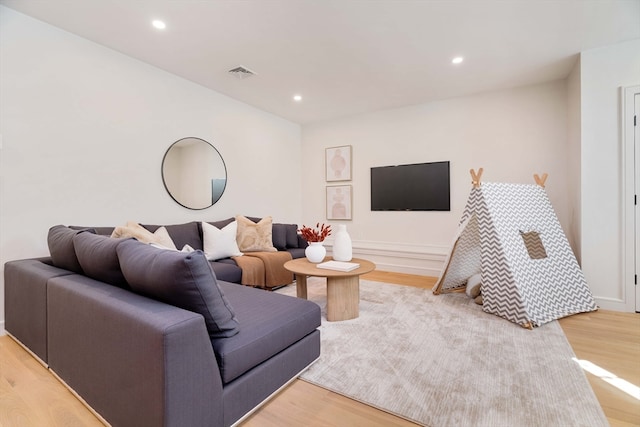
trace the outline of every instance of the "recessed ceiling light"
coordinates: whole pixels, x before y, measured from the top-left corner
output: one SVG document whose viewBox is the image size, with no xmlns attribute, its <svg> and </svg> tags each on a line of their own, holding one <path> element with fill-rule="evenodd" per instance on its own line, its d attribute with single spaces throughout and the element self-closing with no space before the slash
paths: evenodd
<svg viewBox="0 0 640 427">
<path fill-rule="evenodd" d="M 464 60 L 464 58 L 460 56 L 452 58 L 452 63 L 455 64 L 459 64 L 463 62 Z"/>
<path fill-rule="evenodd" d="M 162 30 L 166 28 L 166 23 L 160 20 L 154 20 L 153 19 L 152 24 L 156 29 L 158 29 Z"/>
<path fill-rule="evenodd" d="M 297 102 L 301 102 L 302 98 L 302 96 L 298 94 L 297 94 L 293 96 L 293 100 Z"/>
</svg>

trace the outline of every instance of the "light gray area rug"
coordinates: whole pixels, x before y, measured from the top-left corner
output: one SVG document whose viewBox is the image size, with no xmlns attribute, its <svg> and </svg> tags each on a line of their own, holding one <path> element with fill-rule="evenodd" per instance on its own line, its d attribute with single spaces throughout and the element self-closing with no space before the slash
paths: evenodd
<svg viewBox="0 0 640 427">
<path fill-rule="evenodd" d="M 322 307 L 321 358 L 299 377 L 306 381 L 423 425 L 432 427 L 465 426 L 511 427 L 516 426 L 607 426 L 608 422 L 582 370 L 574 360 L 575 356 L 558 322 L 554 321 L 533 330 L 528 330 L 501 318 L 486 313 L 463 293 L 434 296 L 430 290 L 366 281 L 360 283 L 360 318 L 339 322 L 326 322 L 326 288 L 324 279 L 308 278 L 308 297 Z M 295 285 L 291 285 L 277 292 L 295 296 Z"/>
</svg>

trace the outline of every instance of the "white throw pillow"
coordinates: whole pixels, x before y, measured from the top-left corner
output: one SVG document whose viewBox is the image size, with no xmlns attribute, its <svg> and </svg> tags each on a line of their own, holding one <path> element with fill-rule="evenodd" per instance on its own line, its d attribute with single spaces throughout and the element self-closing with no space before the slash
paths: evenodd
<svg viewBox="0 0 640 427">
<path fill-rule="evenodd" d="M 181 250 L 176 249 L 178 248 L 173 249 L 162 245 L 157 243 L 149 243 L 149 245 L 158 249 L 168 250 L 172 250 L 180 252 L 187 253 L 193 252 L 195 251 L 190 245 L 186 244 L 184 246 Z"/>
<path fill-rule="evenodd" d="M 240 251 L 236 240 L 237 228 L 238 222 L 234 221 L 221 229 L 202 221 L 203 239 L 203 248 L 208 260 L 215 260 L 235 256 L 239 256 L 244 255 Z"/>
</svg>

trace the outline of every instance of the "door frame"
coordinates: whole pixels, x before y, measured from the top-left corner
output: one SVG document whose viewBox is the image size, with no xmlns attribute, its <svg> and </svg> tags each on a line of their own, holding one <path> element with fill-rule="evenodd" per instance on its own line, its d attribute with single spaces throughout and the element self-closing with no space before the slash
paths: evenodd
<svg viewBox="0 0 640 427">
<path fill-rule="evenodd" d="M 634 126 L 634 115 L 640 115 L 635 110 L 635 100 L 640 98 L 640 86 L 622 87 L 622 112 L 621 123 L 623 142 L 622 152 L 623 156 L 622 162 L 623 200 L 623 269 L 622 273 L 625 297 L 625 304 L 627 311 L 632 311 L 640 312 L 640 286 L 636 285 L 637 273 L 636 266 L 640 267 L 639 257 L 640 253 L 640 247 L 636 247 L 637 233 L 639 232 L 640 224 L 636 222 L 636 212 L 638 207 L 636 203 L 636 197 L 640 191 L 640 188 L 636 188 L 636 177 L 640 177 L 640 170 L 636 170 L 637 164 L 636 158 L 638 154 L 635 148 L 635 133 L 640 130 L 640 123 Z"/>
</svg>

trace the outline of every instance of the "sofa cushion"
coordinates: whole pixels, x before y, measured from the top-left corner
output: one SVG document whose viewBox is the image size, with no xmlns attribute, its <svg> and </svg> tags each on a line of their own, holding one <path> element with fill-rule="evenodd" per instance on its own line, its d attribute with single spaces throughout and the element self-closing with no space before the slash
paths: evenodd
<svg viewBox="0 0 640 427">
<path fill-rule="evenodd" d="M 238 225 L 237 238 L 238 246 L 241 252 L 264 251 L 277 251 L 272 242 L 272 218 L 269 216 L 263 218 L 257 223 L 246 217 L 239 215 L 235 218 Z"/>
<path fill-rule="evenodd" d="M 228 258 L 234 256 L 242 256 L 237 244 L 236 238 L 237 230 L 237 222 L 233 221 L 221 229 L 208 223 L 204 222 L 201 225 L 203 232 L 203 246 L 205 254 L 209 260 L 216 260 L 224 258 Z"/>
<path fill-rule="evenodd" d="M 226 258 L 216 261 L 210 261 L 210 264 L 213 270 L 218 281 L 223 281 L 237 283 L 241 283 L 242 275 L 242 269 L 230 258 Z"/>
<path fill-rule="evenodd" d="M 199 250 L 187 253 L 169 250 L 158 249 L 133 240 L 127 240 L 118 245 L 117 252 L 124 277 L 134 291 L 187 310 L 199 313 L 204 317 L 210 338 L 230 337 L 238 333 L 238 324 L 232 307 L 219 286 L 216 277 L 203 252 Z"/>
<path fill-rule="evenodd" d="M 286 236 L 287 230 L 285 224 L 274 223 L 272 226 L 272 239 L 273 245 L 276 249 L 281 250 L 285 250 L 287 247 L 287 241 Z"/>
<path fill-rule="evenodd" d="M 211 222 L 207 222 L 207 223 L 216 227 L 220 229 L 224 228 L 226 226 L 231 223 L 235 221 L 235 218 L 228 218 L 228 219 Z"/>
<path fill-rule="evenodd" d="M 298 234 L 297 232 L 298 228 L 296 224 L 287 224 L 285 225 L 286 229 L 286 247 L 289 248 L 297 248 L 299 247 L 298 240 Z"/>
<path fill-rule="evenodd" d="M 83 274 L 82 268 L 79 262 L 74 248 L 73 239 L 75 235 L 88 231 L 92 233 L 95 232 L 91 229 L 75 230 L 63 225 L 57 225 L 49 229 L 47 241 L 52 261 L 54 266 L 71 271 L 76 273 Z"/>
<path fill-rule="evenodd" d="M 76 230 L 84 230 L 89 229 L 94 230 L 95 234 L 109 236 L 113 233 L 115 227 L 108 227 L 102 226 L 98 227 L 78 226 L 70 225 L 69 228 Z"/>
<path fill-rule="evenodd" d="M 266 291 L 224 282 L 220 282 L 220 286 L 235 309 L 240 323 L 240 333 L 228 339 L 213 339 L 212 343 L 220 369 L 223 381 L 226 384 L 300 340 L 320 326 L 321 316 L 319 306 L 313 302 L 293 297 L 272 293 Z"/>
<path fill-rule="evenodd" d="M 80 233 L 73 237 L 73 242 L 77 258 L 84 272 L 89 277 L 116 286 L 128 289 L 130 288 L 121 270 L 116 251 L 117 246 L 126 239 L 111 238 L 106 236 L 89 233 Z"/>
<path fill-rule="evenodd" d="M 297 259 L 300 258 L 305 257 L 305 248 L 288 248 L 286 251 L 290 253 L 293 259 Z"/>
<path fill-rule="evenodd" d="M 154 232 L 161 227 L 165 227 L 177 249 L 181 250 L 186 244 L 196 250 L 202 250 L 203 248 L 200 228 L 198 222 L 194 221 L 188 223 L 162 226 L 160 225 L 152 225 L 142 224 L 143 227 L 152 232 Z"/>
</svg>

